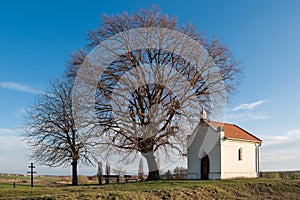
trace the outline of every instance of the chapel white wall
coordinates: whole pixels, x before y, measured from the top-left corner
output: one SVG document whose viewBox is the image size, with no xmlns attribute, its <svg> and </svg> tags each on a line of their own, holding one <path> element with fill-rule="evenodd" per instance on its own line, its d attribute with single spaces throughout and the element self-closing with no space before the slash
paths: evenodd
<svg viewBox="0 0 300 200">
<path fill-rule="evenodd" d="M 224 139 L 221 143 L 221 179 L 225 179 L 242 177 L 251 178 L 256 178 L 258 174 L 256 170 L 257 170 L 257 161 L 256 148 L 258 148 L 256 143 L 247 141 L 225 140 Z M 242 160 L 238 160 L 238 152 L 241 147 L 242 151 Z"/>
<path fill-rule="evenodd" d="M 250 141 L 239 140 L 225 139 L 222 136 L 225 134 L 223 132 L 219 132 L 209 126 L 205 123 L 202 123 L 200 127 L 199 125 L 193 135 L 188 138 L 188 179 L 201 179 L 201 158 L 208 155 L 210 163 L 210 168 L 209 179 L 226 179 L 243 177 L 250 178 L 254 178 L 258 177 L 258 156 L 257 152 L 259 147 L 257 143 Z M 217 134 L 219 138 L 217 142 L 212 149 L 207 148 L 205 144 L 208 144 L 205 140 L 215 136 Z M 239 148 L 242 148 L 242 160 L 238 160 L 238 152 Z"/>
<path fill-rule="evenodd" d="M 204 156 L 208 155 L 210 163 L 210 168 L 209 179 L 221 179 L 221 167 L 220 169 L 221 164 L 220 139 L 219 141 L 220 135 L 216 131 L 205 123 L 200 125 L 202 126 L 198 126 L 194 134 L 188 138 L 188 176 L 187 174 L 188 179 L 201 179 L 201 160 Z M 214 141 L 212 145 L 210 141 Z"/>
</svg>

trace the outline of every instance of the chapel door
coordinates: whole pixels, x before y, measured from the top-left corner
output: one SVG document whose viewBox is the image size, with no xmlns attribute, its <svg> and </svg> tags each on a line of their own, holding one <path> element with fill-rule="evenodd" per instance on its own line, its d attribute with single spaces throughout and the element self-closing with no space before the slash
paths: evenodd
<svg viewBox="0 0 300 200">
<path fill-rule="evenodd" d="M 201 159 L 201 179 L 204 180 L 208 180 L 209 176 L 209 167 L 210 163 L 209 162 L 209 158 L 207 154 L 206 156 Z"/>
</svg>

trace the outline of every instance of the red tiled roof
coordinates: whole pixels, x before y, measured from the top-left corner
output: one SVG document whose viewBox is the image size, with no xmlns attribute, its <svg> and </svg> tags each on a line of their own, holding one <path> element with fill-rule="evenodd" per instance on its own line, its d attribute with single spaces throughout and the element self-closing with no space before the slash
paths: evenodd
<svg viewBox="0 0 300 200">
<path fill-rule="evenodd" d="M 224 134 L 225 138 L 229 138 L 236 139 L 246 140 L 258 142 L 262 142 L 262 140 L 256 137 L 245 130 L 236 125 L 232 124 L 216 122 L 212 121 L 208 121 L 209 124 L 213 126 L 213 127 L 217 129 L 219 126 L 223 127 Z"/>
</svg>

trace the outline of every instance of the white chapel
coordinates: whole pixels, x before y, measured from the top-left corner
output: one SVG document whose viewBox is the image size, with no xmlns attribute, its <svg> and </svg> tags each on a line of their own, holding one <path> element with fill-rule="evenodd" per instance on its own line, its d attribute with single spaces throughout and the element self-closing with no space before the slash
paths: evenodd
<svg viewBox="0 0 300 200">
<path fill-rule="evenodd" d="M 193 134 L 188 136 L 188 171 L 187 173 L 188 179 L 226 179 L 243 177 L 248 178 L 254 178 L 259 177 L 259 148 L 263 141 L 245 130 L 234 124 L 223 123 L 207 120 L 205 116 L 200 122 Z"/>
</svg>

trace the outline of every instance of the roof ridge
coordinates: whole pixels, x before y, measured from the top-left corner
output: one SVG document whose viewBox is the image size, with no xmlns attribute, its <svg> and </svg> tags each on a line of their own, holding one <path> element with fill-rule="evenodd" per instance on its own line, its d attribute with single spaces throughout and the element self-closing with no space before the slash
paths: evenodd
<svg viewBox="0 0 300 200">
<path fill-rule="evenodd" d="M 243 131 L 257 139 L 257 140 L 262 141 L 262 140 L 257 137 L 246 130 L 235 124 L 233 125 L 235 126 Z"/>
<path fill-rule="evenodd" d="M 236 125 L 236 124 L 224 122 L 220 122 L 211 120 L 207 122 L 221 123 L 222 124 L 232 125 Z"/>
<path fill-rule="evenodd" d="M 262 142 L 262 140 L 257 137 L 246 130 L 242 128 L 238 125 L 236 124 L 223 122 L 219 122 L 211 120 L 207 122 L 210 124 L 211 123 L 218 123 L 223 125 L 224 126 L 231 126 L 235 127 L 239 129 L 250 136 L 254 138 L 258 141 Z"/>
</svg>

